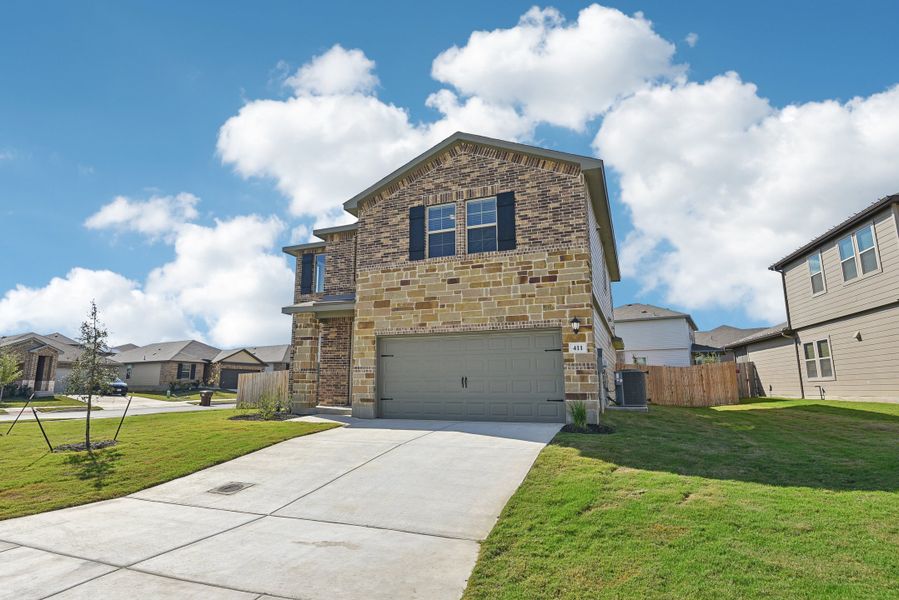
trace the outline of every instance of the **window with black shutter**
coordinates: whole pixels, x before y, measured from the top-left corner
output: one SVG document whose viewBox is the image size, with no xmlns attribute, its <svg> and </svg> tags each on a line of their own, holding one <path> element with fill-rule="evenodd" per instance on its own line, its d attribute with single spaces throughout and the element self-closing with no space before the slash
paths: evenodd
<svg viewBox="0 0 899 600">
<path fill-rule="evenodd" d="M 409 208 L 409 260 L 422 260 L 425 256 L 425 206 L 415 206 Z"/>
</svg>

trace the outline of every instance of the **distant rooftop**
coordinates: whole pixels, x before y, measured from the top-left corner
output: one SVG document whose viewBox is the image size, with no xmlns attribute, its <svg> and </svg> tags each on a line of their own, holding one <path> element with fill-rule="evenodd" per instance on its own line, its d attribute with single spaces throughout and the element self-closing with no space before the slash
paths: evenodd
<svg viewBox="0 0 899 600">
<path fill-rule="evenodd" d="M 667 308 L 647 304 L 635 303 L 624 305 L 614 308 L 614 320 L 622 322 L 660 319 L 685 318 L 694 330 L 698 329 L 690 314 L 671 310 Z"/>
<path fill-rule="evenodd" d="M 761 327 L 755 328 L 739 328 L 727 325 L 722 325 L 708 331 L 699 331 L 695 332 L 695 340 L 696 344 L 712 348 L 723 349 L 729 344 L 735 341 L 765 330 L 766 328 Z"/>
</svg>

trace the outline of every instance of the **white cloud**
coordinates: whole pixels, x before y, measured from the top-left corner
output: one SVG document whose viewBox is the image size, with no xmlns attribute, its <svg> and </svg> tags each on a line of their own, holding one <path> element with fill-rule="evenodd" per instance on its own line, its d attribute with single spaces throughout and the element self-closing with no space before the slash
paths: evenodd
<svg viewBox="0 0 899 600">
<path fill-rule="evenodd" d="M 313 218 L 317 227 L 343 221 L 342 203 L 416 155 L 458 130 L 512 140 L 529 141 L 540 122 L 579 128 L 589 119 L 602 113 L 617 98 L 643 88 L 649 80 L 676 76 L 682 69 L 671 64 L 674 46 L 653 33 L 651 23 L 640 14 L 630 17 L 618 11 L 594 5 L 580 12 L 577 22 L 567 25 L 556 9 L 530 9 L 512 29 L 473 33 L 466 46 L 447 50 L 434 60 L 433 76 L 459 90 L 441 89 L 426 98 L 426 105 L 439 113 L 435 120 L 414 124 L 404 108 L 382 101 L 373 93 L 378 83 L 374 62 L 361 51 L 336 45 L 299 68 L 285 83 L 293 89 L 293 96 L 283 100 L 262 99 L 249 102 L 221 127 L 217 147 L 220 157 L 241 176 L 272 178 L 280 191 L 291 199 L 291 214 Z"/>
<path fill-rule="evenodd" d="M 348 216 L 342 211 L 342 203 L 383 176 L 455 131 L 464 130 L 513 139 L 529 136 L 533 125 L 510 108 L 494 106 L 475 98 L 462 102 L 446 89 L 428 98 L 428 105 L 442 113 L 442 118 L 430 124 L 413 124 L 405 110 L 383 101 L 344 81 L 342 88 L 350 92 L 321 95 L 308 91 L 285 100 L 257 100 L 247 104 L 223 125 L 219 135 L 218 150 L 224 162 L 232 165 L 243 177 L 269 177 L 275 179 L 278 189 L 291 199 L 291 212 L 298 216 L 312 216 L 319 227 L 347 222 Z"/>
<path fill-rule="evenodd" d="M 621 175 L 622 200 L 630 209 L 635 230 L 623 243 L 622 260 L 626 275 L 665 292 L 668 301 L 688 308 L 741 307 L 752 317 L 774 321 L 784 318 L 780 276 L 767 271 L 767 266 L 872 201 L 899 188 L 899 86 L 879 94 L 842 103 L 835 101 L 814 102 L 777 109 L 758 94 L 756 87 L 731 72 L 706 82 L 657 86 L 624 101 L 607 115 L 594 141 L 598 154 Z"/>
<path fill-rule="evenodd" d="M 363 93 L 373 90 L 378 85 L 378 80 L 373 71 L 375 63 L 366 57 L 362 51 L 357 49 L 346 50 L 338 44 L 323 54 L 315 57 L 308 63 L 299 68 L 294 75 L 286 79 L 285 83 L 293 88 L 298 95 L 307 94 L 321 95 Z"/>
<path fill-rule="evenodd" d="M 68 272 L 65 277 L 55 277 L 43 288 L 33 288 L 20 285 L 8 291 L 0 300 L 0 331 L 10 333 L 33 331 L 40 333 L 58 331 L 77 336 L 79 324 L 86 318 L 90 301 L 96 299 L 101 318 L 110 332 L 111 345 L 131 342 L 147 343 L 161 339 L 177 339 L 201 335 L 194 330 L 188 317 L 179 306 L 168 302 L 166 298 L 145 293 L 138 283 L 111 271 L 76 268 Z"/>
<path fill-rule="evenodd" d="M 174 235 L 183 224 L 196 218 L 198 214 L 196 208 L 199 198 L 189 193 L 183 192 L 173 196 L 153 196 L 147 200 L 133 200 L 124 196 L 118 196 L 111 202 L 103 206 L 99 211 L 88 218 L 83 225 L 90 229 L 111 229 L 118 232 L 129 231 L 144 234 L 154 239 Z"/>
<path fill-rule="evenodd" d="M 684 40 L 688 46 L 692 48 L 695 47 L 698 42 L 699 38 L 698 34 L 694 32 L 689 32 L 686 36 Z"/>
<path fill-rule="evenodd" d="M 171 261 L 151 271 L 142 285 L 113 272 L 75 268 L 63 278 L 55 278 L 42 288 L 15 287 L 0 298 L 0 331 L 12 333 L 28 330 L 43 332 L 54 330 L 73 335 L 83 318 L 90 300 L 95 297 L 114 344 L 129 342 L 142 344 L 157 341 L 193 337 L 223 347 L 287 342 L 290 336 L 290 319 L 280 313 L 281 307 L 292 302 L 294 274 L 285 257 L 276 247 L 286 225 L 277 217 L 241 216 L 216 221 L 212 227 L 186 222 L 196 216 L 195 207 L 199 199 L 183 192 L 177 196 L 155 197 L 145 201 L 116 198 L 88 220 L 90 227 L 98 229 L 131 229 L 154 239 L 164 233 L 163 239 L 174 246 L 175 256 Z"/>
<path fill-rule="evenodd" d="M 640 12 L 630 17 L 617 10 L 594 4 L 580 11 L 576 22 L 568 24 L 555 8 L 531 8 L 513 28 L 473 32 L 465 46 L 449 48 L 433 61 L 432 77 L 452 86 L 467 96 L 475 96 L 491 104 L 519 107 L 529 119 L 579 130 L 591 119 L 605 112 L 616 99 L 632 94 L 656 79 L 677 77 L 683 69 L 671 63 L 676 47 L 653 32 L 651 23 Z"/>
</svg>

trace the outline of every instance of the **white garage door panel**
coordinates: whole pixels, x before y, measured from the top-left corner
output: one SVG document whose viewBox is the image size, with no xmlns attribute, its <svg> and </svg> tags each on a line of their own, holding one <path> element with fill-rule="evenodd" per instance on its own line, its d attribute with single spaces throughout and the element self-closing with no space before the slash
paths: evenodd
<svg viewBox="0 0 899 600">
<path fill-rule="evenodd" d="M 564 422 L 564 402 L 558 402 L 564 395 L 560 332 L 537 331 L 394 338 L 382 338 L 379 342 L 379 415 L 385 418 L 431 418 L 435 419 L 537 421 Z"/>
</svg>

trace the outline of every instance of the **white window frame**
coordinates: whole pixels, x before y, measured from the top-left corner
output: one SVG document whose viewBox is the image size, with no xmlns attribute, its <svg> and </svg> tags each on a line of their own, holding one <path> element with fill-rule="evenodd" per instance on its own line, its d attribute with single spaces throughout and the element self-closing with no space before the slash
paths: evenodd
<svg viewBox="0 0 899 600">
<path fill-rule="evenodd" d="M 327 272 L 327 253 L 320 253 L 315 255 L 314 254 L 313 267 L 314 265 L 313 274 L 313 293 L 324 293 L 325 279 Z M 322 265 L 320 266 L 319 261 L 320 257 L 324 259 Z"/>
<path fill-rule="evenodd" d="M 803 371 L 805 378 L 810 381 L 832 381 L 836 379 L 836 372 L 834 362 L 833 350 L 830 338 L 827 337 L 823 338 L 819 338 L 809 341 L 802 341 L 802 349 Z M 823 361 L 830 361 L 831 376 L 821 376 L 822 371 L 821 366 Z M 828 353 L 828 357 L 821 358 L 818 346 L 822 342 L 827 345 Z M 817 375 L 813 377 L 808 374 L 808 362 L 814 362 Z M 808 358 L 806 352 L 806 346 L 811 345 L 814 354 L 814 358 Z"/>
<path fill-rule="evenodd" d="M 837 239 L 836 244 L 837 256 L 839 260 L 841 277 L 844 285 L 850 284 L 881 272 L 882 266 L 876 229 L 875 222 L 871 221 L 860 226 L 850 233 Z M 862 230 L 870 227 L 873 242 L 873 246 L 863 252 L 869 252 L 873 250 L 876 262 L 876 268 L 867 273 L 863 273 L 862 268 L 860 252 L 857 238 L 857 234 Z M 840 254 L 839 249 L 840 242 L 848 238 L 852 244 L 853 256 L 844 260 Z M 846 280 L 843 273 L 842 264 L 853 259 L 856 270 L 856 275 L 853 279 Z"/>
<path fill-rule="evenodd" d="M 465 202 L 466 230 L 466 254 L 469 254 L 468 245 L 468 235 L 470 230 L 492 227 L 495 229 L 495 240 L 497 248 L 491 251 L 498 251 L 498 218 L 497 199 L 495 195 L 481 198 L 471 199 Z M 493 200 L 494 221 L 490 223 L 475 225 L 468 224 L 468 208 L 470 204 L 482 202 Z M 486 252 L 490 252 L 490 250 L 476 252 L 479 254 Z"/>
<path fill-rule="evenodd" d="M 131 378 L 133 373 L 133 365 L 131 364 L 127 364 L 125 370 L 125 379 L 127 380 Z"/>
<path fill-rule="evenodd" d="M 809 270 L 809 281 L 812 297 L 816 297 L 825 294 L 827 291 L 827 285 L 824 267 L 824 262 L 823 253 L 819 250 L 808 257 L 807 262 Z M 813 277 L 818 274 L 821 274 L 822 284 L 822 290 L 818 292 L 814 292 Z M 818 257 L 819 271 L 815 272 L 812 272 L 811 259 L 816 256 Z"/>
<path fill-rule="evenodd" d="M 426 255 L 427 258 L 444 258 L 447 256 L 436 257 L 431 257 L 430 252 L 430 238 L 431 234 L 454 232 L 454 247 L 456 244 L 456 235 L 455 237 L 457 219 L 458 219 L 456 203 L 444 203 L 435 205 L 428 206 L 426 211 L 425 220 L 426 225 L 425 229 Z M 448 206 L 453 206 L 453 227 L 434 230 L 430 230 L 430 214 L 432 209 L 443 208 Z M 455 250 L 453 254 L 448 256 L 455 256 Z"/>
</svg>

